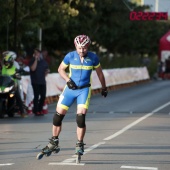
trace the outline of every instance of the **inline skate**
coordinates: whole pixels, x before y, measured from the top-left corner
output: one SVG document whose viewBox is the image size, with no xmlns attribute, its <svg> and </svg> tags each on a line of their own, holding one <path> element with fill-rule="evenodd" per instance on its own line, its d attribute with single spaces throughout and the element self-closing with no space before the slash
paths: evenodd
<svg viewBox="0 0 170 170">
<path fill-rule="evenodd" d="M 86 145 L 82 142 L 78 141 L 76 144 L 76 153 L 75 151 L 76 157 L 76 163 L 79 164 L 81 160 L 81 156 L 83 155 L 84 151 L 84 145 Z"/>
<path fill-rule="evenodd" d="M 56 139 L 52 137 L 53 138 L 49 139 L 50 141 L 46 147 L 42 149 L 42 151 L 38 154 L 36 158 L 39 160 L 43 158 L 44 155 L 48 157 L 49 156 L 53 153 L 58 153 L 60 151 L 60 147 L 58 146 L 59 142 L 59 139 Z"/>
</svg>

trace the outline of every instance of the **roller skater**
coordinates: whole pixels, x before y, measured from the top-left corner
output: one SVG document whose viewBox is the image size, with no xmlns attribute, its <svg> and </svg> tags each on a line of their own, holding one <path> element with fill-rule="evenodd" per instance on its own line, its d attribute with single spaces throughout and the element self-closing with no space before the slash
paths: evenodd
<svg viewBox="0 0 170 170">
<path fill-rule="evenodd" d="M 60 149 L 58 145 L 59 143 L 59 139 L 57 138 L 51 137 L 53 138 L 49 139 L 50 141 L 46 147 L 42 149 L 42 151 L 37 155 L 37 159 L 39 160 L 43 158 L 44 154 L 46 156 L 50 156 L 53 151 L 53 153 L 57 153 L 61 150 Z"/>
<path fill-rule="evenodd" d="M 68 110 L 76 99 L 77 103 L 77 112 L 76 116 L 77 130 L 77 138 L 78 142 L 76 146 L 77 163 L 79 163 L 83 154 L 84 150 L 84 145 L 83 141 L 86 131 L 86 114 L 90 103 L 91 91 L 91 76 L 93 69 L 95 69 L 100 82 L 102 87 L 101 94 L 103 97 L 107 97 L 107 89 L 104 76 L 99 60 L 98 56 L 94 53 L 87 50 L 91 42 L 90 38 L 85 35 L 80 35 L 74 38 L 74 42 L 76 50 L 68 53 L 64 58 L 59 67 L 58 71 L 61 77 L 66 81 L 66 85 L 63 91 L 60 95 L 56 108 L 56 112 L 53 117 L 53 125 L 52 134 L 54 138 L 58 138 L 62 129 L 62 122 Z M 66 70 L 69 66 L 70 73 L 68 76 Z"/>
</svg>

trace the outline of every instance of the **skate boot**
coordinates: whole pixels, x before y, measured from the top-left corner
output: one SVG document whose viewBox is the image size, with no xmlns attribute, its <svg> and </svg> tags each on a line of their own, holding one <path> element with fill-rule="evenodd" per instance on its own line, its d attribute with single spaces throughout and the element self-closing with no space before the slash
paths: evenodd
<svg viewBox="0 0 170 170">
<path fill-rule="evenodd" d="M 61 150 L 60 149 L 58 145 L 59 143 L 59 139 L 56 139 L 52 137 L 53 138 L 49 139 L 50 141 L 46 147 L 42 149 L 42 150 L 37 156 L 38 161 L 40 158 L 41 160 L 44 155 L 46 156 L 50 156 L 53 151 L 53 153 L 57 153 Z"/>
<path fill-rule="evenodd" d="M 83 155 L 84 151 L 84 145 L 86 145 L 82 142 L 78 141 L 76 144 L 76 150 L 75 154 L 77 155 L 76 159 L 76 163 L 79 164 L 81 160 L 81 156 Z"/>
<path fill-rule="evenodd" d="M 78 154 L 83 155 L 84 151 L 84 145 L 86 145 L 82 142 L 78 141 L 76 144 L 76 154 L 80 153 Z"/>
</svg>

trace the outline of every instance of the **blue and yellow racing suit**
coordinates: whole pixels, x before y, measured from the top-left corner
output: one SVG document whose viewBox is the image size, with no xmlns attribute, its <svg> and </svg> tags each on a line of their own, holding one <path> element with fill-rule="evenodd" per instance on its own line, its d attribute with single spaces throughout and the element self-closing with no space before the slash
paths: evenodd
<svg viewBox="0 0 170 170">
<path fill-rule="evenodd" d="M 81 62 L 80 58 L 76 50 L 67 54 L 62 62 L 65 66 L 69 66 L 69 76 L 75 83 L 79 88 L 75 90 L 69 89 L 67 85 L 65 87 L 62 93 L 58 102 L 58 106 L 66 110 L 70 109 L 69 108 L 73 103 L 76 98 L 78 107 L 82 107 L 88 109 L 91 95 L 91 88 L 87 85 L 90 85 L 91 81 L 91 76 L 93 68 L 98 68 L 100 65 L 99 60 L 97 55 L 91 52 L 88 52 L 86 56 L 84 58 L 83 62 Z"/>
</svg>

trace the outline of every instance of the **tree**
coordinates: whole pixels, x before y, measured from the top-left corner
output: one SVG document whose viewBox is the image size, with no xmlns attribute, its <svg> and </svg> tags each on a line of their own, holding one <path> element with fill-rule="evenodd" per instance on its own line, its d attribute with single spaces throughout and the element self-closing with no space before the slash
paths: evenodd
<svg viewBox="0 0 170 170">
<path fill-rule="evenodd" d="M 62 28 L 65 25 L 67 18 L 68 15 L 75 15 L 77 11 L 72 10 L 69 6 L 69 5 L 62 1 L 36 0 L 20 0 L 22 1 L 17 1 L 17 19 L 16 23 L 17 29 L 17 40 L 18 48 L 20 48 L 20 44 L 24 44 L 25 46 L 34 45 L 38 43 L 37 31 L 40 27 L 44 30 L 53 27 L 54 22 L 59 22 Z M 1 2 L 0 11 L 1 16 L 0 20 L 1 24 L 0 27 L 0 32 L 3 33 L 2 35 L 8 34 L 8 37 L 4 36 L 3 35 L 0 41 L 1 44 L 0 46 L 3 50 L 4 49 L 7 41 L 9 42 L 8 47 L 5 48 L 14 49 L 14 36 L 15 32 L 14 27 L 14 11 L 15 1 L 7 0 L 6 1 L 2 0 L 0 0 L 4 2 L 2 4 Z"/>
<path fill-rule="evenodd" d="M 74 49 L 74 45 L 73 41 L 75 36 L 79 34 L 85 34 L 89 35 L 92 41 L 91 49 L 97 52 L 102 57 L 106 56 L 102 61 L 106 63 L 104 67 L 115 67 L 115 63 L 120 63 L 116 66 L 127 66 L 128 62 L 121 64 L 121 61 L 129 61 L 129 57 L 133 58 L 137 56 L 143 56 L 146 54 L 152 57 L 156 55 L 158 50 L 158 42 L 162 35 L 170 29 L 170 22 L 146 21 L 129 21 L 129 9 L 133 9 L 137 11 L 143 11 L 149 7 L 147 6 L 139 7 L 129 2 L 125 6 L 124 0 L 107 0 L 103 1 L 95 0 L 82 0 L 84 1 L 76 0 L 17 0 L 17 40 L 18 50 L 22 44 L 26 49 L 30 49 L 39 44 L 37 35 L 38 29 L 42 28 L 43 32 L 42 37 L 42 42 L 43 48 L 45 48 L 51 52 L 58 50 L 61 56 L 67 52 Z M 0 29 L 1 36 L 0 43 L 0 48 L 3 49 L 13 49 L 14 45 L 14 0 L 0 0 L 2 2 L 0 8 L 1 22 Z M 111 62 L 108 56 L 111 52 L 114 56 L 114 61 L 117 56 L 117 62 Z M 106 54 L 101 53 L 100 48 L 101 46 L 107 50 Z M 128 4 L 130 8 L 126 8 Z"/>
</svg>

